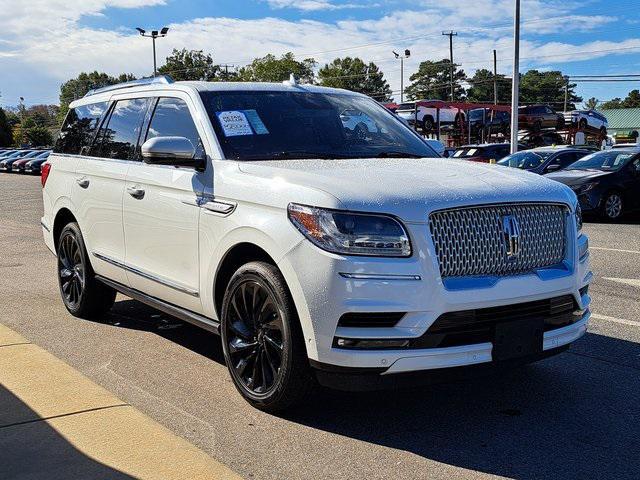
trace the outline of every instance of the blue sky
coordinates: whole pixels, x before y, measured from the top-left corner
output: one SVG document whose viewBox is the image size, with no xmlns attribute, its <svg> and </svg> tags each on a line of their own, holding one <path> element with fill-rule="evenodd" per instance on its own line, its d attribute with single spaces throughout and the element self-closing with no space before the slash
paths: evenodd
<svg viewBox="0 0 640 480">
<path fill-rule="evenodd" d="M 493 48 L 498 49 L 498 71 L 511 75 L 512 21 L 513 0 L 371 0 L 141 0 L 33 0 L 29 2 L 0 1 L 0 59 L 0 105 L 15 105 L 21 95 L 27 104 L 57 102 L 60 84 L 82 71 L 99 70 L 114 74 L 129 72 L 140 76 L 149 74 L 152 68 L 150 40 L 139 37 L 134 29 L 137 25 L 149 29 L 170 26 L 169 36 L 158 41 L 158 56 L 161 60 L 174 48 L 193 48 L 212 53 L 216 61 L 241 66 L 257 56 L 291 51 L 301 58 L 312 56 L 322 64 L 339 56 L 356 55 L 379 64 L 394 91 L 398 91 L 400 83 L 399 66 L 390 51 L 409 48 L 413 54 L 405 65 L 405 85 L 421 60 L 438 60 L 448 57 L 448 41 L 440 31 L 453 29 L 459 33 L 454 42 L 455 59 L 469 75 L 479 68 L 491 68 Z M 559 69 L 569 75 L 640 73 L 640 3 L 631 1 L 522 0 L 522 71 L 532 68 Z M 578 93 L 585 98 L 593 96 L 602 100 L 624 95 L 633 88 L 640 88 L 638 82 L 613 82 L 609 83 L 579 83 Z"/>
</svg>

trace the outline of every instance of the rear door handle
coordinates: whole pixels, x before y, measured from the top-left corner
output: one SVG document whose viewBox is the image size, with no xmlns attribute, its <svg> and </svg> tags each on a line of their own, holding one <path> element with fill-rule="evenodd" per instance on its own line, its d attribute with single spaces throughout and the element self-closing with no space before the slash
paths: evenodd
<svg viewBox="0 0 640 480">
<path fill-rule="evenodd" d="M 84 189 L 88 188 L 90 181 L 87 177 L 78 177 L 80 178 L 76 178 L 76 182 L 80 187 Z"/>
<path fill-rule="evenodd" d="M 145 192 L 145 190 L 134 186 L 129 186 L 131 187 L 127 187 L 127 193 L 131 196 L 136 199 L 140 199 L 144 198 Z"/>
</svg>

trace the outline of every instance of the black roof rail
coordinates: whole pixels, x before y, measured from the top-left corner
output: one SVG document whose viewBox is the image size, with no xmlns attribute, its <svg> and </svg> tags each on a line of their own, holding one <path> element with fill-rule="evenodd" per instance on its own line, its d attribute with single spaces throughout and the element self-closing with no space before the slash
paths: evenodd
<svg viewBox="0 0 640 480">
<path fill-rule="evenodd" d="M 101 93 L 140 86 L 158 84 L 170 84 L 175 82 L 172 77 L 168 75 L 160 75 L 160 76 L 144 78 L 116 84 L 89 90 L 84 97 L 95 95 Z"/>
</svg>

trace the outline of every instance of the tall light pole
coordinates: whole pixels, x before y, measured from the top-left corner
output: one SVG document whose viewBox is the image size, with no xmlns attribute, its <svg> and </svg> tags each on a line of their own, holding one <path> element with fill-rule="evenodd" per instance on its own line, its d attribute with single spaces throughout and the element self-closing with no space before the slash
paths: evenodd
<svg viewBox="0 0 640 480">
<path fill-rule="evenodd" d="M 157 37 L 164 37 L 167 35 L 169 28 L 164 26 L 160 31 L 154 30 L 148 33 L 143 29 L 137 26 L 136 29 L 140 34 L 141 36 L 146 37 L 152 38 L 153 50 L 153 63 L 154 67 L 153 74 L 154 78 L 157 74 L 156 51 L 155 41 Z"/>
<path fill-rule="evenodd" d="M 401 72 L 401 84 L 400 99 L 400 103 L 403 103 L 404 87 L 404 73 L 403 64 L 404 58 L 409 58 L 410 56 L 410 51 L 409 49 L 405 49 L 403 55 L 400 54 L 394 51 L 392 51 L 396 59 L 400 58 Z"/>
<path fill-rule="evenodd" d="M 515 0 L 514 13 L 514 54 L 513 63 L 512 86 L 511 117 L 511 153 L 516 153 L 518 150 L 518 116 L 519 94 L 519 52 L 520 30 L 520 0 Z"/>
<path fill-rule="evenodd" d="M 452 103 L 455 101 L 454 82 L 454 74 L 455 68 L 453 58 L 453 37 L 458 35 L 457 32 L 449 31 L 451 32 L 442 32 L 442 35 L 449 36 L 450 56 L 450 78 L 451 98 Z"/>
</svg>

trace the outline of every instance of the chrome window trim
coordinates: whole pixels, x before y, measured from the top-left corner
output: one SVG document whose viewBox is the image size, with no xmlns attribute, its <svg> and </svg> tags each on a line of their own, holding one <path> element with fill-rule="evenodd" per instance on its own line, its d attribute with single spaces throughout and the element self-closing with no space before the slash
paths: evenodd
<svg viewBox="0 0 640 480">
<path fill-rule="evenodd" d="M 422 276 L 418 275 L 412 275 L 390 274 L 376 274 L 356 273 L 352 273 L 340 272 L 339 275 L 344 278 L 348 279 L 361 280 L 367 280 L 390 281 L 420 281 Z"/>
<path fill-rule="evenodd" d="M 97 252 L 92 252 L 93 256 L 101 260 L 147 279 L 194 297 L 199 297 L 199 293 L 198 291 L 152 274 L 138 268 L 129 265 Z"/>
</svg>

